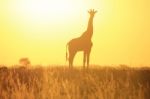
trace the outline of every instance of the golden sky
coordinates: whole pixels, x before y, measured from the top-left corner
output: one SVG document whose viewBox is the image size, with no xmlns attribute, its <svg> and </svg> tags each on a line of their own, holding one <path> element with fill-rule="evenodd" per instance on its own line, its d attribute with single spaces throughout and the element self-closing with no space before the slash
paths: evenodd
<svg viewBox="0 0 150 99">
<path fill-rule="evenodd" d="M 43 65 L 52 64 L 59 64 L 63 65 L 67 64 L 65 61 L 65 57 L 66 45 L 68 41 L 74 38 L 79 36 L 86 30 L 89 16 L 87 12 L 91 8 L 98 11 L 94 18 L 94 32 L 92 42 L 93 40 L 93 46 L 91 54 L 91 64 L 108 65 L 112 65 L 125 64 L 135 66 L 150 65 L 150 0 L 0 0 L 0 64 L 12 65 L 13 64 L 18 64 L 18 60 L 22 57 L 28 57 L 33 65 L 40 64 L 45 64 Z M 82 52 L 79 52 L 75 58 L 74 64 L 82 65 Z"/>
</svg>

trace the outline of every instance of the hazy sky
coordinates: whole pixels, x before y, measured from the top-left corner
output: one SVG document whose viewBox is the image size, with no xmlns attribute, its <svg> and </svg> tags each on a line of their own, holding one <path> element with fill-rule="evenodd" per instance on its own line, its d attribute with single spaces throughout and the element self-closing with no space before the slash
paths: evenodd
<svg viewBox="0 0 150 99">
<path fill-rule="evenodd" d="M 28 57 L 33 65 L 40 64 L 45 64 L 43 65 L 52 64 L 67 64 L 65 61 L 65 56 L 66 46 L 67 42 L 73 38 L 80 36 L 86 29 L 89 16 L 87 12 L 88 9 L 93 8 L 98 11 L 94 18 L 94 33 L 92 41 L 93 41 L 93 46 L 91 54 L 91 64 L 107 65 L 111 65 L 126 64 L 134 66 L 135 65 L 139 66 L 146 65 L 150 65 L 150 0 L 1 0 L 0 3 L 0 64 L 4 64 L 9 65 L 14 64 L 18 64 L 18 60 L 22 57 Z M 82 58 L 83 54 L 81 52 L 76 55 L 74 63 L 78 65 L 82 65 Z"/>
</svg>

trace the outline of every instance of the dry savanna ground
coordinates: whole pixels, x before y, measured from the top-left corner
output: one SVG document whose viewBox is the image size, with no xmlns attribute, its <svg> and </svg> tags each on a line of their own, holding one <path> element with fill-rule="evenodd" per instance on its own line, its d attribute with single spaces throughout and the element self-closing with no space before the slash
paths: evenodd
<svg viewBox="0 0 150 99">
<path fill-rule="evenodd" d="M 116 68 L 110 67 L 95 67 L 95 69 L 93 65 L 93 68 L 87 69 L 78 68 L 70 69 L 66 67 L 47 67 L 25 68 L 24 67 L 18 68 L 14 67 L 16 68 L 10 67 L 12 68 L 1 67 L 0 70 L 0 99 L 150 99 L 150 68 L 136 68 L 120 67 Z"/>
</svg>

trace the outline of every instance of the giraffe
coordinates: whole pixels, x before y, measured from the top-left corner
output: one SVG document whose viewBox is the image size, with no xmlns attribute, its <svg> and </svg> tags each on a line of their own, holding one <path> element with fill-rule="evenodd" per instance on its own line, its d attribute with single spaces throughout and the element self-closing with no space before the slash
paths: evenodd
<svg viewBox="0 0 150 99">
<path fill-rule="evenodd" d="M 88 12 L 90 16 L 89 19 L 87 29 L 81 36 L 73 39 L 68 42 L 66 46 L 66 60 L 68 60 L 68 55 L 67 50 L 68 48 L 69 56 L 69 67 L 71 68 L 73 67 L 73 63 L 74 57 L 75 56 L 77 52 L 82 51 L 83 51 L 83 67 L 85 68 L 86 63 L 87 65 L 87 69 L 89 66 L 89 61 L 91 49 L 93 44 L 91 40 L 93 33 L 93 20 L 94 16 L 97 11 L 93 10 L 95 9 L 90 9 Z"/>
</svg>

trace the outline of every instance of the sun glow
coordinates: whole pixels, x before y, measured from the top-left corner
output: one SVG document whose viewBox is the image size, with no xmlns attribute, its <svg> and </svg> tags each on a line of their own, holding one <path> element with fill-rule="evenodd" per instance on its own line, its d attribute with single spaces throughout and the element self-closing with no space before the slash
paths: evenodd
<svg viewBox="0 0 150 99">
<path fill-rule="evenodd" d="M 19 29 L 25 34 L 22 34 L 28 38 L 32 38 L 30 39 L 37 38 L 44 39 L 52 37 L 51 39 L 52 39 L 59 36 L 63 37 L 60 35 L 60 31 L 58 30 L 64 31 L 64 29 L 65 25 L 70 24 L 70 21 L 74 22 L 82 15 L 79 15 L 82 10 L 83 13 L 83 9 L 85 13 L 88 8 L 87 5 L 82 2 L 78 0 L 75 1 L 71 0 L 24 0 L 20 1 L 16 1 L 16 3 L 10 2 L 9 3 L 9 15 L 11 16 L 11 20 L 9 20 L 13 23 L 19 24 L 21 25 Z M 56 28 L 59 27 L 59 29 Z M 67 24 L 64 24 L 65 23 Z M 18 29 L 17 30 L 18 32 Z"/>
<path fill-rule="evenodd" d="M 24 4 L 23 2 L 23 5 L 21 5 L 24 11 L 24 15 L 25 14 L 29 15 L 30 18 L 35 18 L 35 19 L 37 18 L 39 20 L 43 20 L 44 18 L 47 19 L 50 17 L 54 17 L 57 18 L 61 16 L 64 17 L 63 13 L 64 14 L 68 16 L 71 16 L 69 15 L 73 10 L 74 12 L 74 6 L 71 1 L 70 3 L 69 0 L 44 0 L 45 1 L 41 0 L 37 1 L 37 0 L 35 1 L 31 1 L 33 2 L 29 1 Z"/>
</svg>

